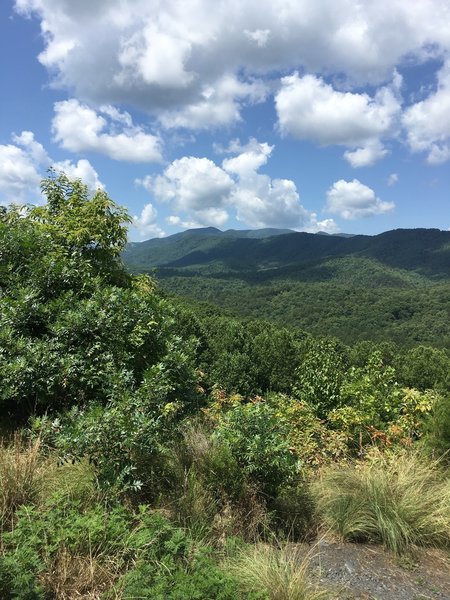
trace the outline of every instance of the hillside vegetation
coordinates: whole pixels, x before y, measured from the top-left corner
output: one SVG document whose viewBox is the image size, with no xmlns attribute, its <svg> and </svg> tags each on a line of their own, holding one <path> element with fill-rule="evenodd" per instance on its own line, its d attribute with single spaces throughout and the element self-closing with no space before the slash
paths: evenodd
<svg viewBox="0 0 450 600">
<path fill-rule="evenodd" d="M 317 234 L 279 232 L 278 236 L 248 238 L 246 231 L 241 238 L 209 228 L 205 230 L 192 230 L 161 240 L 156 240 L 128 245 L 122 257 L 133 272 L 150 272 L 155 269 L 162 286 L 169 292 L 198 301 L 205 301 L 227 309 L 240 316 L 271 319 L 320 335 L 333 335 L 350 344 L 363 340 L 391 341 L 408 346 L 423 343 L 450 348 L 450 232 L 423 229 L 390 231 L 380 235 L 343 237 Z"/>
<path fill-rule="evenodd" d="M 10 207 L 0 212 L 0 396 L 3 438 L 0 447 L 0 598 L 7 600 L 96 599 L 209 600 L 350 598 L 348 589 L 322 585 L 310 575 L 309 560 L 295 552 L 297 542 L 315 542 L 325 532 L 344 542 L 376 544 L 403 561 L 413 561 L 418 548 L 438 548 L 444 558 L 450 547 L 450 481 L 447 462 L 450 448 L 450 356 L 446 348 L 423 343 L 402 345 L 371 340 L 348 345 L 331 336 L 314 336 L 298 327 L 285 327 L 264 319 L 242 319 L 207 307 L 189 305 L 160 291 L 157 283 L 146 274 L 130 274 L 121 262 L 130 217 L 101 190 L 91 197 L 83 183 L 53 173 L 41 184 L 47 203 L 39 207 Z M 427 269 L 438 263 L 431 258 L 406 275 L 419 292 Z M 297 233 L 243 241 L 272 245 Z M 323 237 L 321 244 L 335 244 L 334 238 Z"/>
</svg>

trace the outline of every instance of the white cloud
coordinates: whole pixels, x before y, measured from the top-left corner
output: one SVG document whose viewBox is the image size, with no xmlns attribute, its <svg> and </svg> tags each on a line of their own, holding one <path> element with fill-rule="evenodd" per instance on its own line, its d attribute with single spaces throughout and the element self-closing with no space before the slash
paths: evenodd
<svg viewBox="0 0 450 600">
<path fill-rule="evenodd" d="M 171 215 L 166 218 L 166 221 L 169 225 L 186 229 L 192 229 L 199 228 L 203 227 L 203 225 L 195 221 L 181 219 L 179 216 Z"/>
<path fill-rule="evenodd" d="M 68 160 L 54 163 L 42 145 L 36 141 L 32 132 L 24 131 L 19 135 L 12 135 L 13 144 L 0 145 L 0 203 L 4 204 L 29 202 L 34 203 L 41 203 L 43 199 L 40 192 L 40 183 L 47 170 L 52 164 L 56 170 L 64 171 L 70 177 L 81 178 L 88 186 L 91 192 L 104 187 L 100 181 L 97 173 L 87 159 L 80 159 L 76 165 Z"/>
<path fill-rule="evenodd" d="M 310 214 L 301 204 L 299 195 L 294 181 L 283 179 L 272 179 L 267 175 L 257 172 L 261 167 L 266 164 L 274 148 L 266 143 L 261 143 L 252 138 L 247 145 L 243 146 L 238 142 L 231 144 L 230 149 L 235 152 L 239 152 L 235 157 L 225 159 L 222 164 L 223 169 L 235 178 L 235 185 L 230 197 L 230 202 L 236 210 L 237 219 L 253 227 L 289 227 L 296 228 L 309 226 Z"/>
<path fill-rule="evenodd" d="M 132 125 L 131 118 L 128 113 L 122 113 L 112 106 L 101 107 L 100 114 L 75 99 L 55 103 L 55 115 L 52 122 L 52 128 L 55 140 L 63 147 L 73 152 L 93 151 L 106 155 L 115 160 L 135 162 L 153 162 L 161 160 L 161 142 L 158 137 L 144 132 L 141 128 Z"/>
<path fill-rule="evenodd" d="M 14 145 L 9 144 L 7 145 L 0 145 L 0 202 L 4 204 L 25 202 L 29 199 L 36 199 L 39 194 L 39 184 L 41 179 L 35 163 L 30 155 L 25 150 Z"/>
<path fill-rule="evenodd" d="M 147 177 L 137 182 L 153 194 L 156 200 L 169 203 L 177 212 L 188 215 L 188 220 L 203 225 L 221 226 L 228 220 L 228 213 L 226 209 L 227 200 L 234 183 L 229 175 L 208 158 L 183 157 L 174 161 L 166 168 L 163 174 L 155 177 Z"/>
<path fill-rule="evenodd" d="M 189 57 L 192 46 L 191 41 L 175 34 L 160 30 L 157 22 L 147 22 L 142 29 L 138 29 L 131 37 L 122 41 L 118 59 L 122 70 L 116 74 L 116 80 L 119 84 L 128 79 L 133 79 L 138 74 L 145 84 L 164 86 L 174 89 L 187 87 L 195 75 L 186 71 L 185 64 Z"/>
<path fill-rule="evenodd" d="M 357 179 L 351 181 L 339 180 L 332 185 L 327 192 L 327 201 L 326 210 L 332 214 L 336 214 L 345 219 L 349 220 L 370 217 L 392 211 L 395 206 L 393 202 L 386 202 L 379 199 L 371 188 L 363 184 Z"/>
<path fill-rule="evenodd" d="M 386 156 L 388 152 L 378 140 L 373 141 L 375 142 L 370 142 L 364 147 L 359 148 L 353 151 L 347 151 L 344 153 L 344 157 L 353 168 L 365 167 L 372 165 Z"/>
<path fill-rule="evenodd" d="M 159 118 L 165 128 L 172 128 L 181 127 L 193 129 L 199 129 L 226 125 L 240 120 L 241 101 L 245 99 L 247 103 L 261 102 L 265 99 L 267 91 L 266 86 L 260 81 L 245 82 L 239 81 L 235 76 L 226 75 L 211 84 L 203 85 L 198 100 L 188 104 L 181 109 L 173 110 L 162 110 Z"/>
<path fill-rule="evenodd" d="M 35 140 L 33 132 L 29 131 L 22 131 L 20 135 L 13 134 L 12 137 L 13 142 L 25 150 L 35 165 L 50 165 L 51 160 L 43 146 Z"/>
<path fill-rule="evenodd" d="M 408 144 L 413 152 L 428 152 L 427 160 L 428 164 L 440 164 L 450 159 L 450 61 L 448 61 L 441 70 L 438 76 L 438 89 L 425 99 L 409 107 L 404 113 L 402 121 L 407 133 Z"/>
<path fill-rule="evenodd" d="M 241 146 L 239 142 L 235 142 L 230 145 L 229 152 L 238 153 L 235 157 L 229 159 L 225 159 L 222 164 L 224 170 L 232 174 L 246 179 L 251 178 L 260 167 L 266 164 L 271 154 L 274 147 L 264 143 L 260 143 L 252 137 L 247 145 Z"/>
<path fill-rule="evenodd" d="M 394 185 L 398 182 L 399 178 L 397 173 L 391 173 L 388 178 L 387 181 L 387 185 L 390 186 Z"/>
<path fill-rule="evenodd" d="M 401 109 L 395 90 L 387 87 L 380 88 L 372 99 L 367 93 L 355 93 L 338 91 L 318 77 L 311 75 L 300 76 L 296 74 L 282 78 L 282 86 L 275 98 L 279 126 L 282 134 L 291 135 L 299 139 L 311 140 L 323 146 L 335 144 L 356 148 L 353 152 L 345 152 L 345 157 L 352 166 L 368 166 L 383 157 L 387 152 L 380 143 L 380 138 L 390 133 L 395 125 Z"/>
<path fill-rule="evenodd" d="M 81 179 L 83 183 L 87 186 L 90 193 L 93 194 L 98 189 L 103 189 L 105 188 L 104 184 L 100 181 L 98 174 L 88 160 L 84 159 L 79 159 L 76 164 L 69 160 L 60 161 L 53 164 L 53 166 L 56 171 L 63 172 L 71 179 Z"/>
<path fill-rule="evenodd" d="M 246 30 L 244 32 L 248 39 L 255 43 L 258 47 L 262 48 L 266 46 L 268 42 L 271 33 L 270 29 L 257 29 L 253 31 Z"/>
<path fill-rule="evenodd" d="M 162 237 L 166 234 L 159 226 L 157 223 L 157 211 L 151 203 L 147 203 L 143 208 L 140 215 L 133 217 L 133 225 L 142 237 Z"/>
<path fill-rule="evenodd" d="M 167 222 L 171 225 L 181 227 L 224 226 L 232 212 L 239 221 L 253 228 L 266 227 L 287 227 L 307 231 L 316 231 L 323 230 L 335 233 L 337 226 L 331 218 L 318 222 L 316 214 L 305 209 L 301 203 L 298 191 L 294 182 L 286 179 L 272 179 L 267 175 L 258 171 L 268 160 L 274 147 L 251 138 L 247 145 L 241 145 L 239 141 L 233 141 L 227 151 L 235 156 L 224 159 L 221 168 L 208 158 L 185 157 L 176 160 L 165 169 L 162 175 L 154 177 L 148 176 L 137 182 L 150 192 L 156 201 L 169 203 L 176 214 L 169 215 Z"/>
<path fill-rule="evenodd" d="M 232 200 L 237 212 L 237 219 L 255 228 L 268 227 L 302 229 L 309 228 L 311 214 L 301 205 L 298 191 L 293 181 L 284 179 L 277 179 L 271 180 L 269 176 L 261 174 L 255 174 L 249 179 L 240 179 L 232 195 Z"/>
<path fill-rule="evenodd" d="M 255 85 L 279 72 L 292 73 L 295 69 L 323 76 L 340 74 L 351 89 L 352 83 L 382 85 L 405 56 L 417 62 L 430 55 L 443 57 L 450 48 L 447 2 L 398 0 L 373 2 L 356 2 L 352 0 L 246 0 L 224 0 L 211 8 L 211 1 L 151 0 L 98 0 L 94 2 L 62 0 L 16 0 L 17 10 L 24 14 L 35 14 L 40 20 L 45 47 L 38 59 L 52 73 L 54 85 L 70 90 L 77 97 L 96 106 L 128 103 L 162 118 L 167 126 L 201 127 L 228 123 L 237 119 L 243 105 L 255 101 Z"/>
</svg>

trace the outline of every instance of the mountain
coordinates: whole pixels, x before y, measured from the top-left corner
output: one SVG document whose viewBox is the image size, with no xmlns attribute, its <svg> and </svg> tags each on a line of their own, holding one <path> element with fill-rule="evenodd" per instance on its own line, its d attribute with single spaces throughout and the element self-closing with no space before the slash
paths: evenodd
<svg viewBox="0 0 450 600">
<path fill-rule="evenodd" d="M 166 238 L 128 245 L 123 257 L 131 271 L 149 272 L 155 269 L 161 286 L 167 291 L 207 311 L 214 305 L 240 317 L 264 318 L 302 329 L 315 335 L 332 335 L 349 344 L 365 340 L 391 341 L 408 346 L 426 344 L 450 349 L 450 232 L 433 229 L 399 229 L 376 235 L 340 236 L 302 233 L 278 230 L 245 231 L 222 232 L 213 228 L 186 231 Z"/>
<path fill-rule="evenodd" d="M 164 238 L 155 238 L 142 242 L 133 242 L 128 244 L 123 256 L 125 263 L 139 270 L 151 269 L 156 266 L 165 265 L 182 258 L 191 252 L 198 251 L 207 251 L 220 244 L 220 240 L 251 239 L 264 239 L 270 237 L 292 233 L 293 230 L 268 228 L 256 230 L 237 230 L 231 229 L 223 232 L 215 227 L 206 227 L 187 230 Z"/>
<path fill-rule="evenodd" d="M 169 270 L 203 274 L 231 274 L 267 278 L 286 276 L 297 279 L 328 280 L 332 274 L 334 262 L 337 270 L 345 258 L 348 265 L 357 265 L 362 260 L 367 267 L 367 262 L 431 279 L 446 279 L 450 277 L 450 232 L 436 229 L 399 229 L 372 236 L 365 235 L 341 236 L 295 232 L 288 230 L 265 229 L 259 230 L 230 230 L 222 232 L 214 227 L 189 230 L 164 238 L 129 244 L 123 255 L 124 262 L 134 271 L 150 271 L 156 267 L 167 277 Z"/>
</svg>

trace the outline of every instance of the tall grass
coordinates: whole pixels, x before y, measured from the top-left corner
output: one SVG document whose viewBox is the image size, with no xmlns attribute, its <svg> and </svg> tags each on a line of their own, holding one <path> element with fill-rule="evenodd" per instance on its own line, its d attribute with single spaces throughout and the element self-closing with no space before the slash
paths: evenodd
<svg viewBox="0 0 450 600">
<path fill-rule="evenodd" d="M 224 542 L 228 535 L 241 535 L 247 540 L 256 539 L 264 529 L 268 527 L 268 516 L 265 505 L 258 496 L 254 487 L 246 479 L 226 444 L 214 438 L 200 426 L 186 426 L 182 442 L 172 457 L 168 471 L 171 481 L 172 489 L 170 493 L 172 497 L 171 512 L 177 522 L 188 530 L 193 537 L 202 539 L 209 538 L 212 542 Z"/>
<path fill-rule="evenodd" d="M 86 504 L 98 498 L 93 466 L 85 460 L 72 464 L 60 464 L 55 456 L 43 452 L 40 439 L 28 441 L 18 431 L 9 443 L 0 442 L 0 531 L 7 530 L 11 525 L 15 511 L 22 505 L 40 504 L 47 502 L 53 498 L 66 501 L 77 500 Z"/>
<path fill-rule="evenodd" d="M 317 504 L 317 510 L 325 525 L 345 540 L 381 543 L 389 550 L 401 555 L 416 545 L 448 546 L 450 542 L 450 480 L 446 478 L 436 462 L 426 462 L 415 452 L 387 457 L 380 456 L 376 461 L 355 465 L 335 466 L 324 471 L 320 480 L 311 487 Z"/>
<path fill-rule="evenodd" d="M 270 600 L 321 600 L 329 597 L 328 592 L 321 590 L 310 581 L 307 573 L 309 564 L 308 558 L 301 558 L 294 548 L 286 546 L 280 549 L 266 544 L 256 544 L 240 553 L 236 559 L 229 561 L 228 568 L 229 572 L 237 578 L 245 589 L 265 592 Z"/>
<path fill-rule="evenodd" d="M 0 522 L 1 530 L 8 528 L 15 511 L 21 505 L 32 503 L 38 498 L 46 470 L 46 465 L 40 453 L 40 439 L 30 443 L 25 442 L 20 434 L 15 434 L 11 444 L 0 443 Z"/>
</svg>

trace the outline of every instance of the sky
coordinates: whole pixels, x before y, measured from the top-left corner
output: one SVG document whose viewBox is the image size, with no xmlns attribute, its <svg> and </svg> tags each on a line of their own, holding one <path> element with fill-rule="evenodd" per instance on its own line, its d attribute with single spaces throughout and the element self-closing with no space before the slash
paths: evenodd
<svg viewBox="0 0 450 600">
<path fill-rule="evenodd" d="M 312 232 L 375 234 L 395 228 L 450 228 L 450 0 L 113 0 L 1 0 L 0 9 L 0 203 L 43 203 L 38 186 L 50 167 L 84 181 L 93 194 L 98 187 L 105 189 L 114 201 L 126 207 L 134 220 L 128 235 L 134 241 L 169 235 L 187 228 L 213 226 L 223 230 L 273 227 Z"/>
</svg>

